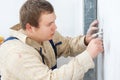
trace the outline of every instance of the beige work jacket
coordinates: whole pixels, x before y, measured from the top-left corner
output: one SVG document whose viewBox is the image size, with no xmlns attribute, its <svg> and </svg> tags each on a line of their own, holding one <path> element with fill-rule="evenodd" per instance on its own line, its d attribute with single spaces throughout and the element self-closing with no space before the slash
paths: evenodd
<svg viewBox="0 0 120 80">
<path fill-rule="evenodd" d="M 80 36 L 73 38 L 66 38 L 62 36 L 57 32 L 55 34 L 53 40 L 55 44 L 61 41 L 63 43 L 56 46 L 57 48 L 57 58 L 59 58 L 61 56 L 67 57 L 70 56 L 75 56 L 69 63 L 64 65 L 59 68 L 52 70 L 50 69 L 56 64 L 56 60 L 54 51 L 49 41 L 45 41 L 40 44 L 33 40 L 27 37 L 24 32 L 19 26 L 16 26 L 12 28 L 10 32 L 10 36 L 16 37 L 18 39 L 9 40 L 3 43 L 0 47 L 0 71 L 2 76 L 2 80 L 82 80 L 84 75 L 88 70 L 89 69 L 94 67 L 94 65 L 93 61 L 91 57 L 85 49 L 86 47 L 84 44 L 84 36 Z M 42 48 L 42 54 L 44 57 L 45 64 L 43 63 L 41 55 L 39 53 L 40 48 Z"/>
</svg>

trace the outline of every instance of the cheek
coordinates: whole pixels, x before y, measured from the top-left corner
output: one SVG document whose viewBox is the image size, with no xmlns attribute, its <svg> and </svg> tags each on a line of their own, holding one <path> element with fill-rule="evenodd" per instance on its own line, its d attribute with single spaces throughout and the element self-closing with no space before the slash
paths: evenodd
<svg viewBox="0 0 120 80">
<path fill-rule="evenodd" d="M 39 28 L 39 30 L 37 30 L 37 32 L 38 34 L 36 35 L 41 35 L 43 37 L 49 37 L 51 34 L 51 28 L 49 27 L 44 26 L 44 27 Z"/>
<path fill-rule="evenodd" d="M 41 30 L 40 34 L 41 34 L 45 36 L 50 35 L 50 31 L 51 32 L 49 29 L 44 29 L 42 30 Z"/>
</svg>

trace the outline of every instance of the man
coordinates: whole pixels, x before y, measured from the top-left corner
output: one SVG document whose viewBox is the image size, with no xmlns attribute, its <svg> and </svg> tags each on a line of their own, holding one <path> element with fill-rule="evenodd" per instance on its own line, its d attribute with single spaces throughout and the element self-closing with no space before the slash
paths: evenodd
<svg viewBox="0 0 120 80">
<path fill-rule="evenodd" d="M 94 64 L 92 59 L 96 57 L 99 53 L 103 51 L 102 42 L 102 40 L 98 38 L 94 38 L 97 36 L 93 36 L 95 32 L 99 29 L 95 26 L 99 23 L 96 20 L 92 23 L 90 28 L 86 36 L 80 36 L 73 38 L 68 38 L 64 37 L 57 32 L 56 29 L 57 28 L 55 22 L 56 17 L 52 6 L 48 1 L 44 0 L 27 0 L 23 5 L 21 8 L 20 13 L 20 24 L 16 25 L 11 28 L 11 33 L 9 38 L 7 38 L 1 46 L 0 51 L 0 68 L 1 72 L 2 80 L 82 80 L 84 73 L 88 71 L 88 69 L 93 68 Z M 57 64 L 56 66 L 57 60 L 55 60 L 61 56 L 65 56 L 63 57 L 71 56 L 75 56 L 68 64 L 64 65 L 59 68 L 57 68 Z"/>
</svg>

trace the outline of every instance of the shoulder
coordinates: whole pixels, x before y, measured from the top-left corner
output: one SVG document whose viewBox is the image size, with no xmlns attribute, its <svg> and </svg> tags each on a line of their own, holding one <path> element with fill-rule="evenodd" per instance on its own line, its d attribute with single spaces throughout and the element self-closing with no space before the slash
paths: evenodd
<svg viewBox="0 0 120 80">
<path fill-rule="evenodd" d="M 57 31 L 56 31 L 54 35 L 53 40 L 54 41 L 56 42 L 65 40 L 66 38 Z"/>
<path fill-rule="evenodd" d="M 15 52 L 15 54 L 20 53 L 28 53 L 37 52 L 34 48 L 16 39 L 12 40 L 10 40 L 5 42 L 1 45 L 0 50 L 3 54 L 4 53 L 9 54 L 7 53 L 11 54 L 10 53 L 14 54 Z"/>
</svg>

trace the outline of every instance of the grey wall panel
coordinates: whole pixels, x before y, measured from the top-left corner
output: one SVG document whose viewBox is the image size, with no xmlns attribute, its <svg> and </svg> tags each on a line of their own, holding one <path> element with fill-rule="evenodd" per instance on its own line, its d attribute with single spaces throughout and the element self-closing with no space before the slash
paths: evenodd
<svg viewBox="0 0 120 80">
<path fill-rule="evenodd" d="M 84 0 L 84 30 L 85 28 L 84 33 L 86 33 L 89 26 L 92 21 L 96 19 L 97 15 L 97 0 Z"/>
<path fill-rule="evenodd" d="M 84 0 L 84 33 L 85 35 L 87 31 L 91 22 L 96 19 L 97 15 L 97 0 Z M 90 69 L 85 75 L 84 80 L 97 80 L 97 68 L 95 67 L 94 69 Z M 96 58 L 95 60 L 95 64 L 97 62 Z"/>
</svg>

